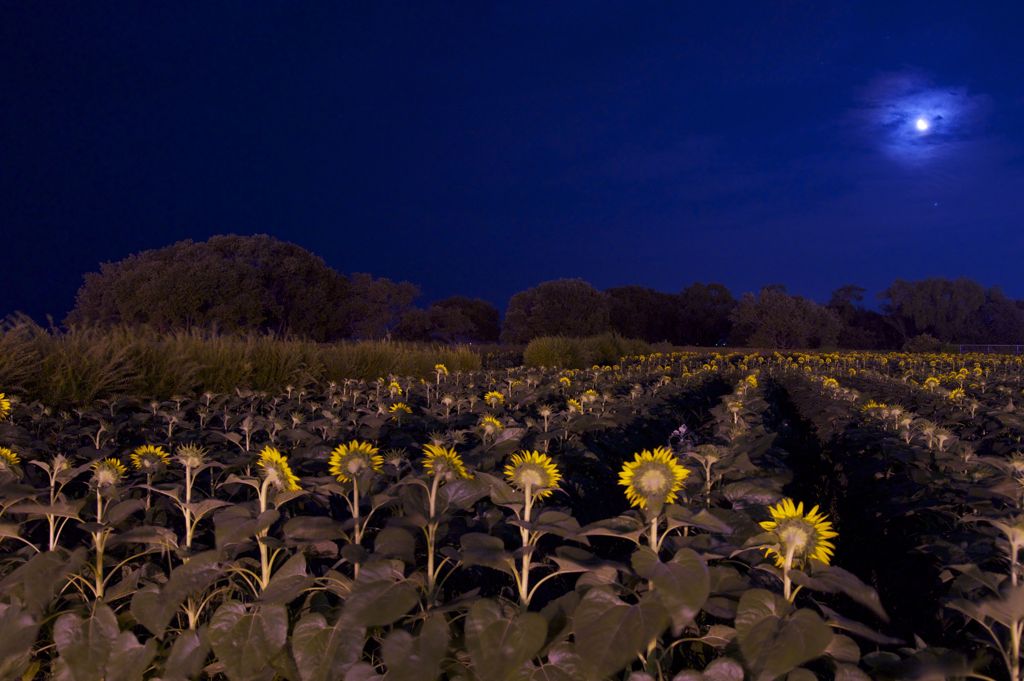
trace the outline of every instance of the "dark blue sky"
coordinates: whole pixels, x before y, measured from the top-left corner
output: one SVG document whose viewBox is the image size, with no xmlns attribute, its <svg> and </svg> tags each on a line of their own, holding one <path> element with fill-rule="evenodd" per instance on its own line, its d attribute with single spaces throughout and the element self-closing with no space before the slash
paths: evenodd
<svg viewBox="0 0 1024 681">
<path fill-rule="evenodd" d="M 1024 10 L 1019 2 L 889 2 L 609 3 L 587 2 L 125 3 L 2 2 L 0 16 L 0 315 L 15 309 L 63 317 L 85 272 L 135 251 L 220 233 L 269 233 L 308 247 L 341 271 L 362 271 L 421 284 L 425 301 L 456 293 L 483 297 L 503 306 L 511 293 L 547 279 L 578 275 L 603 288 L 632 282 L 672 291 L 698 280 L 725 282 L 736 294 L 773 282 L 824 301 L 839 284 L 860 283 L 873 294 L 897 277 L 968 276 L 1023 298 L 1024 213 Z"/>
</svg>

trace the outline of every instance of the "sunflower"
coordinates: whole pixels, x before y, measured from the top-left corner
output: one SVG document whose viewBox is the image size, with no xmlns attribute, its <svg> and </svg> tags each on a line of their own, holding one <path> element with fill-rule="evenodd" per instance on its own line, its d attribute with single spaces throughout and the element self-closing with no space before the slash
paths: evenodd
<svg viewBox="0 0 1024 681">
<path fill-rule="evenodd" d="M 620 474 L 619 484 L 626 487 L 626 495 L 631 505 L 645 510 L 649 505 L 660 506 L 674 501 L 690 471 L 681 465 L 677 457 L 666 447 L 657 447 L 652 451 L 646 450 L 636 453 L 633 461 L 625 463 Z"/>
<path fill-rule="evenodd" d="M 207 450 L 203 447 L 194 443 L 188 443 L 178 447 L 176 454 L 178 461 L 187 468 L 198 468 L 204 464 Z"/>
<path fill-rule="evenodd" d="M 11 410 L 11 404 L 10 399 L 6 397 L 5 393 L 0 393 L 0 420 L 4 419 L 10 414 Z"/>
<path fill-rule="evenodd" d="M 496 435 L 502 431 L 504 427 L 500 420 L 490 415 L 485 415 L 480 420 L 478 425 L 486 436 L 491 436 Z"/>
<path fill-rule="evenodd" d="M 434 365 L 434 370 L 439 377 L 443 375 L 444 376 L 448 376 L 449 372 L 448 368 L 443 363 L 439 363 Z"/>
<path fill-rule="evenodd" d="M 329 470 L 340 482 L 348 482 L 363 471 L 369 469 L 375 472 L 382 472 L 383 458 L 379 453 L 378 448 L 370 443 L 354 440 L 344 444 L 338 445 L 331 453 L 329 460 Z"/>
<path fill-rule="evenodd" d="M 268 445 L 260 452 L 257 464 L 263 469 L 266 479 L 277 488 L 292 492 L 300 491 L 299 479 L 292 471 L 285 456 L 277 449 Z"/>
<path fill-rule="evenodd" d="M 133 451 L 130 456 L 130 460 L 133 466 L 136 470 L 151 474 L 161 469 L 169 463 L 170 458 L 167 452 L 161 446 L 146 445 L 140 446 Z"/>
<path fill-rule="evenodd" d="M 117 459 L 112 457 L 110 457 L 96 461 L 92 464 L 93 476 L 93 481 L 97 488 L 102 489 L 108 488 L 114 486 L 120 482 L 127 472 L 126 466 Z"/>
<path fill-rule="evenodd" d="M 14 475 L 18 475 L 19 471 L 20 457 L 12 450 L 5 447 L 0 447 L 0 475 L 8 473 Z"/>
<path fill-rule="evenodd" d="M 773 520 L 760 522 L 761 528 L 773 534 L 777 542 L 776 546 L 763 549 L 768 557 L 773 557 L 776 565 L 781 568 L 785 567 L 786 555 L 792 553 L 794 566 L 798 566 L 813 558 L 827 565 L 833 553 L 835 546 L 830 540 L 838 536 L 827 517 L 819 512 L 819 506 L 815 505 L 805 516 L 803 501 L 796 505 L 791 498 L 784 498 L 776 505 L 768 508 Z"/>
<path fill-rule="evenodd" d="M 504 395 L 500 392 L 496 391 L 489 391 L 484 396 L 484 401 L 488 403 L 491 408 L 495 408 L 503 404 L 505 400 Z"/>
<path fill-rule="evenodd" d="M 388 407 L 388 411 L 393 415 L 399 416 L 403 413 L 407 414 L 411 414 L 412 412 L 411 408 L 406 403 L 402 402 L 396 402 Z"/>
<path fill-rule="evenodd" d="M 548 497 L 561 481 L 561 475 L 551 457 L 547 454 L 536 451 L 523 451 L 512 455 L 511 459 L 504 469 L 504 473 L 510 484 L 523 491 L 529 487 L 537 499 Z"/>
<path fill-rule="evenodd" d="M 467 470 L 461 457 L 454 449 L 431 443 L 423 447 L 425 457 L 424 468 L 429 475 L 439 475 L 451 479 L 457 478 L 472 479 L 472 475 Z"/>
</svg>

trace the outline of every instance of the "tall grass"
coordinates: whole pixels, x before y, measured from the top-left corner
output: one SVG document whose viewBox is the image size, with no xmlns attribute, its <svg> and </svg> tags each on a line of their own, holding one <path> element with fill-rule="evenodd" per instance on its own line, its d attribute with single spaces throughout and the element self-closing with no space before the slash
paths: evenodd
<svg viewBox="0 0 1024 681">
<path fill-rule="evenodd" d="M 86 404 L 100 398 L 128 395 L 149 399 L 160 399 L 204 391 L 229 392 L 239 388 L 267 391 L 282 391 L 287 385 L 300 386 L 354 378 L 370 380 L 390 374 L 429 378 L 437 363 L 443 363 L 452 371 L 478 370 L 481 366 L 480 355 L 466 346 L 434 346 L 377 341 L 325 344 L 262 335 L 234 336 L 195 332 L 160 334 L 146 329 L 72 328 L 63 332 L 46 330 L 25 317 L 13 317 L 0 324 L 0 390 L 51 404 L 69 405 Z"/>
<path fill-rule="evenodd" d="M 608 334 L 579 338 L 552 336 L 535 338 L 527 346 L 523 353 L 524 364 L 528 366 L 555 367 L 574 369 L 588 368 L 594 365 L 612 365 L 618 363 L 621 357 L 628 355 L 650 353 L 653 347 L 644 341 L 624 338 L 616 334 Z"/>
</svg>

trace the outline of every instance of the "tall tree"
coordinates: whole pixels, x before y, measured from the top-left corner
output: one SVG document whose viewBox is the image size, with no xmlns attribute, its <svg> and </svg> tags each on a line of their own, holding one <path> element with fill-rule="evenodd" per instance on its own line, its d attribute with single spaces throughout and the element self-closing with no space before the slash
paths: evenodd
<svg viewBox="0 0 1024 681">
<path fill-rule="evenodd" d="M 707 284 L 697 282 L 683 289 L 679 295 L 680 301 L 680 327 L 679 342 L 686 345 L 713 346 L 728 340 L 732 329 L 732 315 L 737 303 L 731 292 L 724 285 L 716 283 Z"/>
<path fill-rule="evenodd" d="M 679 297 L 642 286 L 625 286 L 609 289 L 605 292 L 608 296 L 610 321 L 612 329 L 626 338 L 642 339 L 651 342 L 667 341 L 673 343 L 681 342 L 680 336 L 681 324 L 680 316 L 681 308 Z"/>
<path fill-rule="evenodd" d="M 919 281 L 897 280 L 881 294 L 885 302 L 885 310 L 906 339 L 921 334 L 929 334 L 944 342 L 958 342 L 975 337 L 978 329 L 972 328 L 987 300 L 985 289 L 977 282 L 964 278 L 955 279 L 932 278 Z"/>
<path fill-rule="evenodd" d="M 750 346 L 781 349 L 826 347 L 835 345 L 841 325 L 838 315 L 833 311 L 803 297 L 787 294 L 783 286 L 764 287 L 757 296 L 749 293 L 743 296 L 733 313 L 735 340 Z"/>
<path fill-rule="evenodd" d="M 513 295 L 509 302 L 502 331 L 502 341 L 510 343 L 527 343 L 535 337 L 549 335 L 584 336 L 602 333 L 610 330 L 609 306 L 608 297 L 581 279 L 561 279 L 547 282 Z"/>
<path fill-rule="evenodd" d="M 102 264 L 99 272 L 87 274 L 66 323 L 93 325 L 146 325 L 162 330 L 201 328 L 228 331 L 270 331 L 323 341 L 349 337 L 382 337 L 418 295 L 416 286 L 358 274 L 349 279 L 326 265 L 322 259 L 299 246 L 264 235 L 250 236 L 225 235 L 211 237 L 207 242 L 180 241 L 169 246 L 135 254 L 117 262 Z"/>
</svg>

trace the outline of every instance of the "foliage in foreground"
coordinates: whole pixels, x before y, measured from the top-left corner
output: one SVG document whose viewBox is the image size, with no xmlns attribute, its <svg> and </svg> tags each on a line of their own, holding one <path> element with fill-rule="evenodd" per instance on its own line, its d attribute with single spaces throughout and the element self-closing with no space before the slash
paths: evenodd
<svg viewBox="0 0 1024 681">
<path fill-rule="evenodd" d="M 1022 490 L 1018 448 L 1022 424 L 1011 402 L 1021 391 L 1021 364 L 1010 359 L 849 355 L 700 356 L 655 354 L 585 371 L 524 370 L 457 374 L 438 364 L 431 381 L 350 382 L 277 394 L 208 394 L 146 405 L 115 399 L 70 414 L 14 398 L 0 415 L 0 540 L 5 551 L 0 574 L 0 678 L 384 680 L 424 679 L 622 680 L 1020 678 L 1020 567 Z M 913 579 L 924 585 L 933 570 L 944 593 L 932 600 L 916 599 L 894 619 L 880 597 L 912 550 L 927 559 Z M 932 620 L 942 624 L 947 636 L 926 629 Z M 873 508 L 861 496 L 878 487 Z"/>
<path fill-rule="evenodd" d="M 434 346 L 378 341 L 325 344 L 266 336 L 235 336 L 188 332 L 161 334 L 145 329 L 72 328 L 64 332 L 50 332 L 26 319 L 16 318 L 0 325 L 0 384 L 51 405 L 87 405 L 98 399 L 129 395 L 159 399 L 204 392 L 229 393 L 238 389 L 284 392 L 287 387 L 356 379 L 370 379 L 390 374 L 429 378 L 435 365 L 442 362 L 455 371 L 479 370 L 481 357 L 466 346 Z"/>
</svg>

